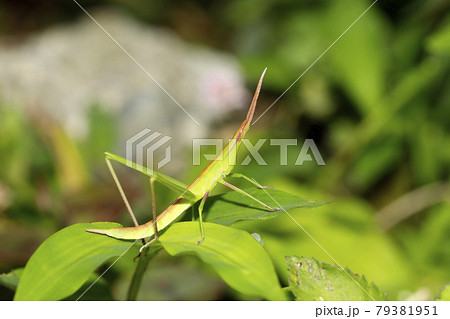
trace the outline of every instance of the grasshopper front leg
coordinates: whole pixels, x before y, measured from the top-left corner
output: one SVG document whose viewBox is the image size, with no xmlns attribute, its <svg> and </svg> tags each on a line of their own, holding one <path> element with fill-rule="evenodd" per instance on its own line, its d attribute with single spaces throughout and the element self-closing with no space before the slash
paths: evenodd
<svg viewBox="0 0 450 319">
<path fill-rule="evenodd" d="M 271 207 L 268 205 L 257 199 L 243 190 L 242 190 L 235 186 L 223 180 L 219 182 L 226 186 L 248 197 L 257 202 L 263 206 L 267 209 L 273 211 L 280 210 L 280 208 L 274 207 L 276 208 Z"/>
<path fill-rule="evenodd" d="M 197 245 L 201 244 L 204 240 L 205 236 L 204 232 L 203 221 L 202 213 L 203 211 L 204 205 L 208 196 L 209 196 L 210 190 L 208 190 L 203 197 L 199 205 L 199 223 L 201 235 L 201 240 L 196 242 L 195 244 Z"/>
<path fill-rule="evenodd" d="M 274 189 L 274 187 L 269 185 L 265 186 L 261 185 L 258 183 L 253 179 L 247 176 L 240 173 L 232 173 L 228 176 L 231 177 L 238 178 L 242 178 L 246 180 L 259 188 L 263 189 L 270 188 Z"/>
</svg>

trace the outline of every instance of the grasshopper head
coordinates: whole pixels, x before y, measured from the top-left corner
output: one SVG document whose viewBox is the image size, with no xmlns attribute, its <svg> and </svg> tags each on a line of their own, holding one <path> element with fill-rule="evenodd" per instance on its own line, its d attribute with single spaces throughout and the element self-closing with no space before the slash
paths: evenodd
<svg viewBox="0 0 450 319">
<path fill-rule="evenodd" d="M 261 88 L 263 79 L 266 72 L 267 68 L 265 68 L 261 76 L 259 81 L 255 92 L 248 112 L 246 118 L 242 124 L 233 137 L 233 139 L 235 139 L 237 144 L 243 139 L 245 135 L 248 130 L 252 120 L 256 107 L 257 102 Z"/>
</svg>

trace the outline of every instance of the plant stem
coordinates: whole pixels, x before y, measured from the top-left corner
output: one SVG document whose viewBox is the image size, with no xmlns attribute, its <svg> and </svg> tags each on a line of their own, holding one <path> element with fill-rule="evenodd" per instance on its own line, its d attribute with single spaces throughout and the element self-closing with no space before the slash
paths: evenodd
<svg viewBox="0 0 450 319">
<path fill-rule="evenodd" d="M 138 263 L 137 265 L 127 293 L 127 301 L 134 301 L 137 299 L 137 295 L 145 272 L 151 259 L 155 256 L 159 249 L 152 249 L 150 252 L 149 250 L 150 247 L 144 250 L 142 254 L 138 259 Z"/>
</svg>

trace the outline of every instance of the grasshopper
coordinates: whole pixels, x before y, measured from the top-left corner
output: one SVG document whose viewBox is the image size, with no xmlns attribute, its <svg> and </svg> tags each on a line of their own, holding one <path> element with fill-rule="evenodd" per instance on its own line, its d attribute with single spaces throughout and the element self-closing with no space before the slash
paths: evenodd
<svg viewBox="0 0 450 319">
<path fill-rule="evenodd" d="M 207 166 L 193 182 L 188 186 L 170 177 L 155 171 L 149 169 L 127 160 L 119 156 L 109 153 L 105 153 L 105 157 L 106 163 L 116 184 L 135 225 L 134 227 L 121 227 L 109 229 L 85 229 L 89 232 L 107 235 L 114 238 L 130 240 L 143 240 L 144 245 L 140 248 L 140 252 L 160 237 L 158 231 L 164 229 L 173 222 L 183 213 L 197 202 L 201 201 L 199 205 L 199 220 L 201 239 L 195 243 L 200 245 L 205 238 L 202 213 L 205 202 L 212 189 L 219 183 L 224 185 L 252 199 L 270 211 L 279 210 L 279 208 L 273 208 L 235 186 L 223 180 L 228 176 L 243 178 L 261 188 L 268 187 L 260 185 L 252 179 L 242 174 L 233 174 L 232 171 L 235 165 L 235 158 L 238 149 L 249 127 L 254 114 L 263 79 L 267 68 L 262 73 L 246 117 L 242 124 L 219 155 L 212 161 Z M 150 185 L 152 200 L 153 219 L 145 224 L 139 225 L 112 166 L 111 159 L 134 169 L 150 177 Z M 160 215 L 156 216 L 156 211 L 154 189 L 154 182 L 157 181 L 174 191 L 183 193 L 167 208 Z M 145 238 L 153 237 L 149 242 L 145 243 Z"/>
</svg>

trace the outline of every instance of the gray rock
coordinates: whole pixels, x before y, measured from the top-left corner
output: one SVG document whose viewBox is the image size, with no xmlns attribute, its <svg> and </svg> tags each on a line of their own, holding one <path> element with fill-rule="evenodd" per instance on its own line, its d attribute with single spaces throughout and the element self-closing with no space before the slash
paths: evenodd
<svg viewBox="0 0 450 319">
<path fill-rule="evenodd" d="M 175 145 L 190 144 L 193 137 L 206 137 L 211 124 L 233 109 L 248 106 L 249 98 L 237 62 L 232 56 L 184 42 L 170 31 L 141 24 L 121 13 L 109 10 L 91 11 L 92 16 L 165 88 L 200 125 L 196 124 L 132 59 L 123 52 L 118 45 L 87 16 L 72 24 L 61 25 L 33 35 L 23 43 L 14 46 L 0 45 L 0 96 L 4 104 L 27 109 L 33 108 L 62 124 L 69 134 L 76 139 L 82 139 L 87 133 L 86 115 L 88 108 L 94 103 L 100 104 L 104 109 L 118 117 L 120 152 L 124 156 L 126 140 L 146 127 L 172 137 Z"/>
</svg>

